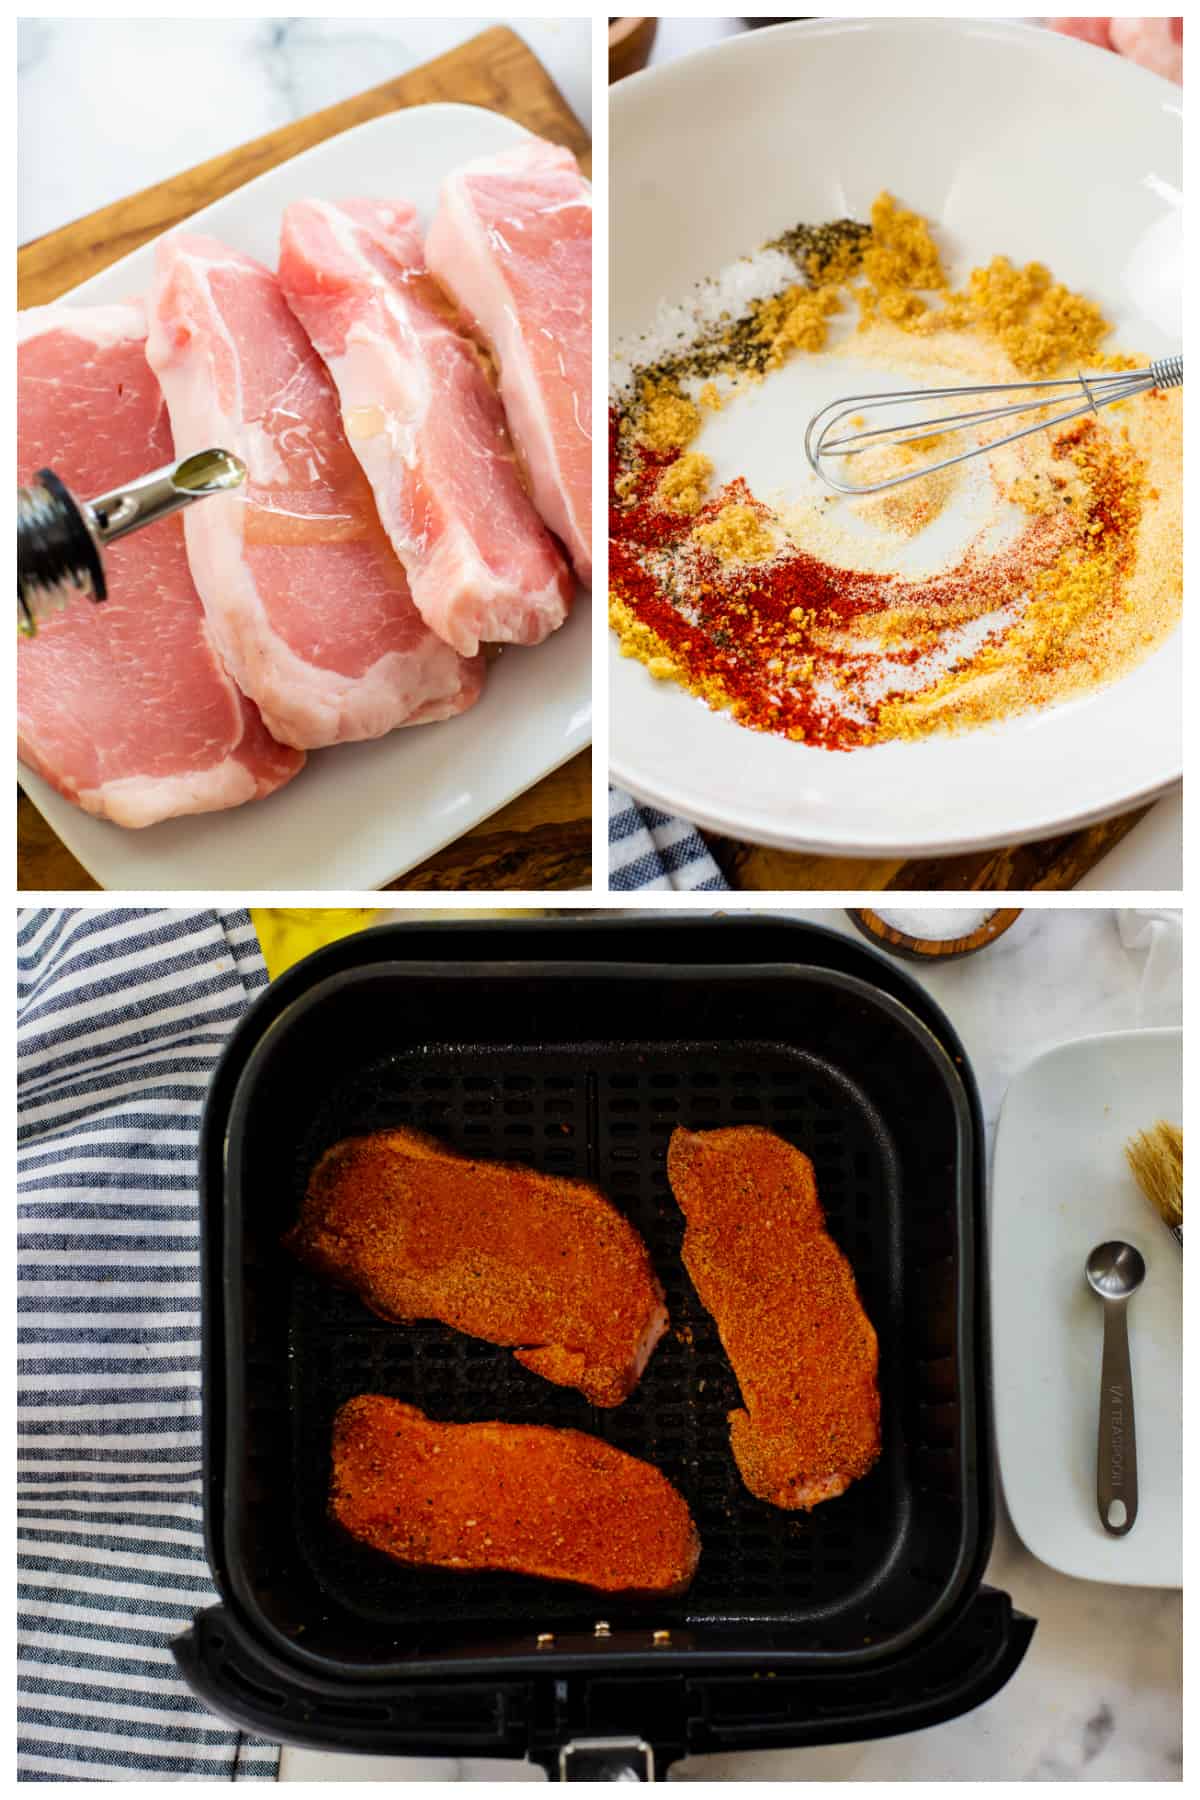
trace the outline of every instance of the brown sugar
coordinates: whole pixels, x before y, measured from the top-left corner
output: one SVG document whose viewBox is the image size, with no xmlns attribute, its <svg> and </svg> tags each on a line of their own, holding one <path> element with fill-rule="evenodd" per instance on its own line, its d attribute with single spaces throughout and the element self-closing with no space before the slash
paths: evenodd
<svg viewBox="0 0 1200 1800">
<path fill-rule="evenodd" d="M 789 353 L 797 349 L 812 352 L 821 350 L 827 342 L 829 317 L 841 309 L 842 301 L 836 288 L 829 286 L 813 289 L 796 286 L 758 303 L 753 308 L 756 338 L 769 347 L 762 366 L 769 371 L 781 366 Z"/>
<path fill-rule="evenodd" d="M 711 520 L 697 527 L 695 538 L 723 562 L 751 562 L 764 560 L 774 554 L 776 541 L 754 508 L 745 504 L 733 503 L 727 505 Z"/>
<path fill-rule="evenodd" d="M 1004 256 L 996 256 L 986 268 L 973 269 L 963 296 L 977 327 L 999 341 L 1020 373 L 1032 376 L 1052 375 L 1065 361 L 1090 360 L 1110 328 L 1097 305 L 1055 281 L 1046 267 L 1036 261 L 1018 269 Z"/>
<path fill-rule="evenodd" d="M 668 467 L 660 478 L 657 491 L 659 501 L 666 510 L 677 514 L 690 515 L 697 513 L 703 504 L 709 482 L 713 473 L 713 464 L 710 458 L 702 453 L 687 452 Z"/>
<path fill-rule="evenodd" d="M 661 453 L 687 446 L 697 435 L 701 427 L 701 416 L 697 406 L 673 385 L 645 380 L 641 392 L 642 406 L 636 429 L 637 437 L 652 451 Z"/>
<path fill-rule="evenodd" d="M 915 289 L 941 291 L 948 286 L 938 250 L 926 221 L 919 214 L 900 206 L 886 190 L 877 197 L 871 209 L 871 240 L 862 257 L 862 267 L 868 281 L 880 295 Z"/>
<path fill-rule="evenodd" d="M 995 256 L 987 266 L 973 269 L 962 292 L 951 293 L 927 222 L 883 192 L 872 206 L 872 240 L 861 261 L 866 281 L 854 291 L 864 326 L 877 318 L 920 332 L 975 329 L 998 340 L 1019 372 L 1032 376 L 1050 375 L 1068 361 L 1090 362 L 1110 328 L 1097 305 L 1054 280 L 1046 266 L 1036 261 L 1018 268 L 1005 256 Z M 921 291 L 942 294 L 942 304 L 932 308 Z"/>
</svg>

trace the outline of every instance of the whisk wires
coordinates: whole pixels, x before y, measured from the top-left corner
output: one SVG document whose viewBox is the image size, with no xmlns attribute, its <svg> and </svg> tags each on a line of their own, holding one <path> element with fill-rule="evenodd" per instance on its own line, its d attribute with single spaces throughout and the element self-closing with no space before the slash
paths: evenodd
<svg viewBox="0 0 1200 1800">
<path fill-rule="evenodd" d="M 1032 434 L 1152 390 L 1183 385 L 1182 355 L 1158 359 L 1147 367 L 1109 374 L 1077 375 L 1057 379 L 874 393 L 840 397 L 815 414 L 807 426 L 804 443 L 806 458 L 816 474 L 834 490 L 851 496 L 878 493 L 962 462 Z M 1002 420 L 1032 414 L 1030 422 L 995 437 L 989 433 L 958 452 L 873 481 L 855 483 L 841 478 L 825 466 L 826 459 L 855 457 L 866 452 L 918 445 L 949 433 L 982 431 Z M 869 426 L 860 414 L 935 405 L 962 399 L 989 400 L 989 404 Z M 1022 396 L 1000 404 L 999 396 Z M 847 422 L 861 428 L 846 432 Z"/>
</svg>

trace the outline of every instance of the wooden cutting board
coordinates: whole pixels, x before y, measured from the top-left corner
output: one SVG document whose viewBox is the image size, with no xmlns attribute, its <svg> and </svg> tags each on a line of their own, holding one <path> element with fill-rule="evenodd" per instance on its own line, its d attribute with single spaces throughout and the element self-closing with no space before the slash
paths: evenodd
<svg viewBox="0 0 1200 1800">
<path fill-rule="evenodd" d="M 18 305 L 23 308 L 48 302 L 266 170 L 336 134 L 391 111 L 438 101 L 471 104 L 502 113 L 539 135 L 569 147 L 590 171 L 590 148 L 586 134 L 537 58 L 513 31 L 495 26 L 429 63 L 355 97 L 279 129 L 27 244 L 18 253 Z M 584 752 L 459 840 L 393 884 L 398 889 L 445 891 L 468 889 L 545 890 L 588 886 L 591 867 L 591 753 Z M 23 792 L 18 795 L 18 884 L 22 890 L 95 890 L 97 885 L 63 845 Z"/>
<path fill-rule="evenodd" d="M 1071 888 L 1151 810 L 1143 806 L 1113 819 L 1057 837 L 997 850 L 977 851 L 950 857 L 902 860 L 831 858 L 788 852 L 712 836 L 707 841 L 732 888 L 740 890 L 783 892 L 814 891 L 1062 891 Z"/>
</svg>

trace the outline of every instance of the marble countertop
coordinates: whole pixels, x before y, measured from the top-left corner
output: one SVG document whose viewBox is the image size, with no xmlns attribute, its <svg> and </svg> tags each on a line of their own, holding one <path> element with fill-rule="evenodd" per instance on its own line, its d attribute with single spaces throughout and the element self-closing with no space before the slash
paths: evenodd
<svg viewBox="0 0 1200 1800">
<path fill-rule="evenodd" d="M 1106 1586 L 1068 1578 L 1039 1563 L 1016 1538 L 1001 1505 L 988 1582 L 1009 1592 L 1017 1608 L 1039 1620 L 1032 1647 L 1012 1681 L 986 1706 L 937 1728 L 867 1744 L 689 1759 L 672 1770 L 673 1780 L 901 1780 L 1172 1781 L 1181 1779 L 1182 1606 L 1179 1592 Z M 1030 910 L 988 950 L 947 967 L 917 970 L 964 1039 L 979 1084 L 990 1140 L 1006 1088 L 1017 1070 L 1054 1043 L 1098 1032 L 1181 1023 L 1179 914 L 1061 908 Z M 332 1757 L 288 1749 L 282 1762 L 285 1779 L 531 1780 L 524 1765 L 429 1760 Z M 806 908 L 791 915 L 852 930 L 843 912 Z"/>
<path fill-rule="evenodd" d="M 591 126 L 591 20 L 449 18 L 422 20 L 377 18 L 109 19 L 25 18 L 18 19 L 18 241 L 23 243 L 224 151 L 425 63 L 493 24 L 511 24 L 542 62 L 581 121 Z"/>
</svg>

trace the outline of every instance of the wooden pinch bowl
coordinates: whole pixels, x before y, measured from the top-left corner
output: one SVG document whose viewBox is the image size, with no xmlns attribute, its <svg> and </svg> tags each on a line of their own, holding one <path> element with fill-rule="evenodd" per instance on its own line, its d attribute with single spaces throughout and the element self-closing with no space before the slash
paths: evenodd
<svg viewBox="0 0 1200 1800">
<path fill-rule="evenodd" d="M 966 936 L 942 939 L 922 939 L 910 936 L 889 924 L 874 911 L 867 909 L 847 909 L 850 920 L 864 936 L 897 957 L 915 961 L 947 961 L 969 955 L 991 944 L 1014 924 L 1023 908 L 995 910 L 985 922 Z"/>
</svg>

